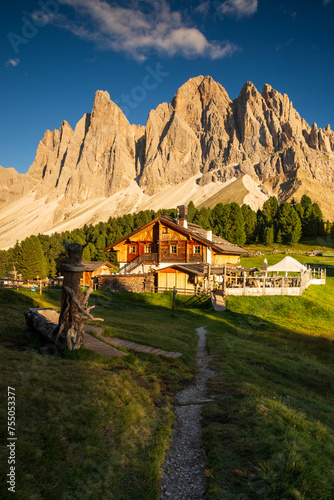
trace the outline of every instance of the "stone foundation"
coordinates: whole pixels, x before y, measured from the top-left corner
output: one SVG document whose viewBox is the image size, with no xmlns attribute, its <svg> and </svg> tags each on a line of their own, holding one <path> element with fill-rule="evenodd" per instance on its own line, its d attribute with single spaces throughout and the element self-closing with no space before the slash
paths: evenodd
<svg viewBox="0 0 334 500">
<path fill-rule="evenodd" d="M 114 274 L 116 275 L 99 276 L 98 281 L 98 287 L 104 290 L 136 292 L 137 293 L 150 292 L 150 293 L 154 292 L 154 279 L 153 275 L 126 275 Z"/>
</svg>

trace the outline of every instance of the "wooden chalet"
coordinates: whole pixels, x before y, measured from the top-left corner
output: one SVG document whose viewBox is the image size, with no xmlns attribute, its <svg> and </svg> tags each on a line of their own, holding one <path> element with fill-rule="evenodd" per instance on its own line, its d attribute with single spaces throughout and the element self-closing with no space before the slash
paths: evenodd
<svg viewBox="0 0 334 500">
<path fill-rule="evenodd" d="M 214 275 L 217 268 L 222 274 L 224 266 L 236 267 L 240 261 L 240 256 L 247 253 L 244 249 L 221 238 L 212 234 L 212 230 L 206 230 L 195 224 L 186 221 L 186 206 L 180 208 L 180 219 L 175 219 L 165 216 L 160 216 L 106 248 L 105 251 L 116 251 L 121 275 L 127 275 L 155 273 L 155 289 L 170 289 L 174 287 L 185 290 L 193 290 L 206 274 Z"/>
<path fill-rule="evenodd" d="M 115 266 L 108 262 L 82 261 L 82 264 L 84 267 L 82 282 L 82 285 L 93 286 L 94 278 L 103 275 L 110 275 L 110 271 L 118 269 Z"/>
</svg>

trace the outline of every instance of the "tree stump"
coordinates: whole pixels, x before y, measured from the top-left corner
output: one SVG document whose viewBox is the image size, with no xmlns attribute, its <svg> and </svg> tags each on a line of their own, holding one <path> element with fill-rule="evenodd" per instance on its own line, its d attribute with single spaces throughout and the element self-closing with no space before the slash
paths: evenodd
<svg viewBox="0 0 334 500">
<path fill-rule="evenodd" d="M 89 312 L 94 306 L 88 307 L 88 300 L 93 289 L 89 287 L 84 293 L 80 288 L 80 280 L 83 274 L 82 255 L 84 246 L 77 243 L 67 243 L 63 243 L 68 251 L 69 257 L 63 265 L 64 277 L 62 292 L 61 307 L 59 322 L 56 333 L 60 343 L 65 343 L 70 351 L 79 349 L 82 343 L 84 334 L 84 324 L 87 319 L 98 321 L 103 321 L 103 319 L 93 317 Z"/>
</svg>

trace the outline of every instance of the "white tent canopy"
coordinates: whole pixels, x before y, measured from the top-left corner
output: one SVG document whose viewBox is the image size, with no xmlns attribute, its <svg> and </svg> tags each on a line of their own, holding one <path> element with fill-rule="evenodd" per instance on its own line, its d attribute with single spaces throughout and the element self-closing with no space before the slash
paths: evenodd
<svg viewBox="0 0 334 500">
<path fill-rule="evenodd" d="M 283 260 L 276 264 L 267 268 L 267 272 L 303 272 L 307 270 L 307 267 L 300 263 L 296 260 L 290 256 L 286 256 Z"/>
</svg>

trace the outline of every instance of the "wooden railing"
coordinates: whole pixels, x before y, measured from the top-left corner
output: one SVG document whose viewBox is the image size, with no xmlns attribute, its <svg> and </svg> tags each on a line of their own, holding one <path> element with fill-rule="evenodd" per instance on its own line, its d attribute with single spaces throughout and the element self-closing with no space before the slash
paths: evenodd
<svg viewBox="0 0 334 500">
<path fill-rule="evenodd" d="M 186 288 L 177 288 L 170 286 L 160 287 L 154 286 L 154 289 L 155 293 L 164 293 L 164 292 L 176 290 L 178 294 L 182 295 L 201 296 L 207 296 L 207 298 L 210 294 L 209 289 L 203 290 L 198 287 L 190 288 L 184 289 Z"/>
<path fill-rule="evenodd" d="M 276 288 L 297 287 L 301 286 L 301 276 L 293 276 L 289 277 L 281 276 L 268 277 L 262 276 L 233 276 L 231 277 L 227 277 L 226 282 L 226 288 Z"/>
<path fill-rule="evenodd" d="M 135 268 L 144 263 L 157 262 L 158 257 L 157 253 L 147 253 L 139 256 L 134 259 L 128 263 L 120 269 L 120 272 L 125 273 L 129 273 L 135 269 Z"/>
</svg>

